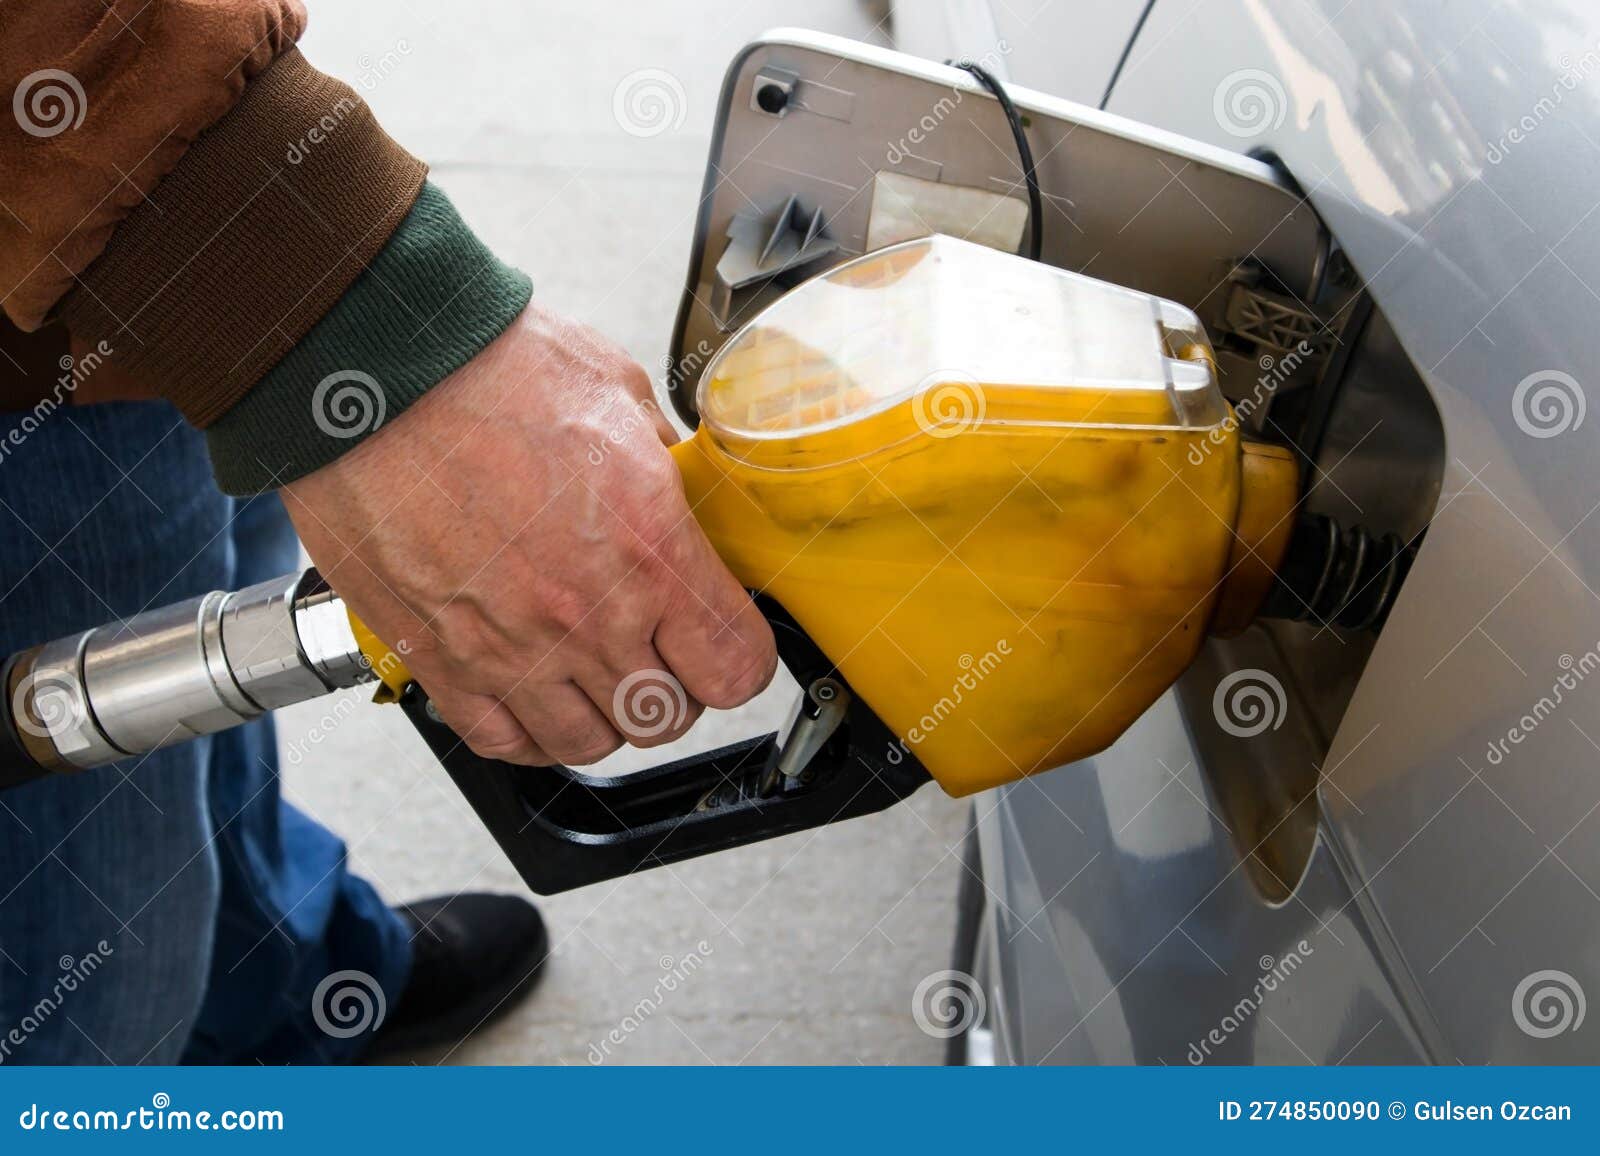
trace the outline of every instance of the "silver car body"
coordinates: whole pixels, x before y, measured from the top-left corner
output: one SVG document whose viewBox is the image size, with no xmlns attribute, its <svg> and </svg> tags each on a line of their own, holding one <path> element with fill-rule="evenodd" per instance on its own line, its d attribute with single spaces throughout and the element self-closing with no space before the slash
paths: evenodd
<svg viewBox="0 0 1600 1156">
<path fill-rule="evenodd" d="M 1393 334 L 1373 334 L 1377 393 L 1384 359 L 1402 360 L 1424 381 L 1444 429 L 1440 494 L 1417 493 L 1414 469 L 1433 446 L 1364 442 L 1321 464 L 1352 504 L 1408 506 L 1429 525 L 1416 565 L 1334 731 L 1320 782 L 1317 847 L 1291 901 L 1272 904 L 1251 893 L 1211 806 L 1195 714 L 1175 692 L 1108 753 L 1036 783 L 1068 813 L 1106 816 L 1102 838 L 1063 838 L 1020 785 L 1005 792 L 981 823 L 985 878 L 1002 899 L 989 943 L 999 1056 L 1019 1061 L 1178 1062 L 1255 987 L 1258 965 L 1303 939 L 1315 949 L 1300 974 L 1270 993 L 1210 1057 L 1225 1062 L 1594 1062 L 1600 1036 L 1579 1030 L 1584 998 L 1600 981 L 1600 774 L 1600 688 L 1584 680 L 1600 634 L 1597 427 L 1580 419 L 1592 372 L 1600 280 L 1600 10 L 1587 3 L 1340 3 L 1156 0 L 1106 105 L 1111 112 L 1226 147 L 1270 148 L 1294 176 L 1349 257 Z M 994 36 L 1033 45 L 1072 40 L 1060 5 L 993 5 Z M 1011 78 L 1044 91 L 1067 92 L 1073 73 L 1041 56 L 1017 57 Z M 1313 712 L 1326 692 L 1314 677 L 1291 680 L 1292 712 Z M 1375 397 L 1355 425 L 1397 421 Z M 1543 417 L 1530 407 L 1544 385 L 1564 390 Z M 1125 3 L 1105 21 L 1129 29 L 1143 4 Z M 974 55 L 984 45 L 950 43 L 935 51 Z"/>
<path fill-rule="evenodd" d="M 1600 10 L 1576 1 L 1515 4 L 1229 0 L 1110 0 L 1095 6 L 924 0 L 895 6 L 896 44 L 925 56 L 978 58 L 1018 88 L 1050 205 L 1046 259 L 1203 306 L 1219 289 L 1213 257 L 1255 256 L 1312 303 L 1330 328 L 1330 405 L 1315 446 L 1310 507 L 1421 541 L 1415 563 L 1384 630 L 1373 640 L 1305 623 L 1256 627 L 1234 641 L 1208 643 L 1197 666 L 1107 752 L 977 799 L 978 897 L 971 947 L 987 1010 L 972 1058 L 1021 1063 L 1544 1063 L 1600 1060 L 1600 1033 L 1581 1030 L 1587 994 L 1600 986 L 1600 594 L 1600 421 L 1584 421 L 1600 303 Z M 689 357 L 717 328 L 689 299 L 708 286 L 736 198 L 718 191 L 731 173 L 745 202 L 765 207 L 789 190 L 826 207 L 846 250 L 860 247 L 855 202 L 889 142 L 956 79 L 937 65 L 805 33 L 774 33 L 732 66 L 676 349 Z M 1008 138 L 975 99 L 899 157 L 930 180 L 1016 191 L 996 160 Z M 793 159 L 780 164 L 750 106 L 749 83 L 763 69 L 798 75 L 818 101 L 815 150 L 791 124 Z M 1317 220 L 1346 271 L 1344 293 L 1330 288 Z M 1229 696 L 1244 680 L 1258 689 L 1242 716 Z M 1230 397 L 1249 382 L 1249 358 L 1237 358 Z"/>
</svg>

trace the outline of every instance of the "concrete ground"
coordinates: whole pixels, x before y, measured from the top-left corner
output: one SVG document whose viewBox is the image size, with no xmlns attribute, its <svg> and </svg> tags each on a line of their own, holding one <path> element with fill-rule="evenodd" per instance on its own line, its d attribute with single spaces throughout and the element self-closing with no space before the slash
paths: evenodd
<svg viewBox="0 0 1600 1156">
<path fill-rule="evenodd" d="M 724 67 L 740 46 L 768 27 L 796 24 L 886 43 L 875 6 L 855 0 L 672 0 L 403 0 L 395 5 L 317 0 L 303 48 L 312 63 L 358 86 L 392 136 L 432 164 L 432 175 L 497 252 L 531 273 L 540 298 L 612 335 L 646 366 L 659 367 L 681 291 L 716 96 Z M 931 788 L 891 812 L 543 900 L 557 949 L 537 997 L 504 1020 L 417 1062 L 482 1063 L 935 1063 L 944 1045 L 920 1031 L 912 1015 L 912 993 L 921 978 L 948 965 L 965 808 Z M 279 713 L 286 783 L 294 801 L 347 837 L 355 864 L 391 899 L 471 889 L 521 890 L 515 872 L 396 709 L 372 706 L 356 694 Z M 780 719 L 795 688 L 788 682 L 742 713 L 706 717 L 683 743 L 700 750 L 763 729 Z M 625 132 L 613 110 L 620 89 L 646 82 L 663 97 L 674 126 L 647 138 Z"/>
</svg>

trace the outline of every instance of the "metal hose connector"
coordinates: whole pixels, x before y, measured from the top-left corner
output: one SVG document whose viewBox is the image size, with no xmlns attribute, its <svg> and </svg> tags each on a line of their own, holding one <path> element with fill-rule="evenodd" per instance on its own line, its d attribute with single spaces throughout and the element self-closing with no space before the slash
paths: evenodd
<svg viewBox="0 0 1600 1156">
<path fill-rule="evenodd" d="M 6 720 L 31 761 L 46 771 L 90 768 L 238 725 L 274 709 L 373 679 L 342 604 L 313 569 L 283 576 L 232 593 L 217 591 L 53 641 L 11 659 L 5 676 Z"/>
</svg>

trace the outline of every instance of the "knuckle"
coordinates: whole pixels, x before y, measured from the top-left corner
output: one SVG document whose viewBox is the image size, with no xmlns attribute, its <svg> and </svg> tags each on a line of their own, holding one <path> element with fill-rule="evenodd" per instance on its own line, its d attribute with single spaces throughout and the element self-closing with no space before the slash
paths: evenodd
<svg viewBox="0 0 1600 1156">
<path fill-rule="evenodd" d="M 717 709 L 730 709 L 743 704 L 760 692 L 770 680 L 773 670 L 773 655 L 768 649 L 759 647 L 744 647 L 739 650 L 738 657 L 729 663 L 718 666 L 706 677 L 701 699 L 707 705 Z"/>
<path fill-rule="evenodd" d="M 573 760 L 576 765 L 587 765 L 600 761 L 620 748 L 623 744 L 621 740 L 613 737 L 591 746 L 580 752 Z"/>
<path fill-rule="evenodd" d="M 561 589 L 548 592 L 541 601 L 541 611 L 546 620 L 565 637 L 578 633 L 588 620 L 594 605 L 582 592 L 571 589 Z"/>
<path fill-rule="evenodd" d="M 540 733 L 539 744 L 554 757 L 565 763 L 581 765 L 597 761 L 618 749 L 622 744 L 621 738 L 607 726 L 601 724 L 556 722 L 548 728 L 548 734 Z"/>
<path fill-rule="evenodd" d="M 576 765 L 584 765 L 596 762 L 611 754 L 622 746 L 622 740 L 614 734 L 597 734 L 575 742 L 569 746 L 558 747 L 558 757 L 565 763 Z"/>
<path fill-rule="evenodd" d="M 646 404 L 653 401 L 653 384 L 649 374 L 639 362 L 624 357 L 620 375 L 626 389 Z"/>
<path fill-rule="evenodd" d="M 443 636 L 442 656 L 451 669 L 452 683 L 471 687 L 482 693 L 493 693 L 504 672 L 518 666 L 521 656 L 506 627 L 498 618 L 496 608 L 487 605 L 475 593 L 463 593 L 457 600 L 440 611 L 438 615 Z"/>
<path fill-rule="evenodd" d="M 683 501 L 683 488 L 681 476 L 674 461 L 668 452 L 657 443 L 651 443 L 649 452 L 641 455 L 641 461 L 636 483 L 637 490 L 646 500 L 648 508 L 652 510 L 665 506 L 675 520 Z"/>
<path fill-rule="evenodd" d="M 631 529 L 652 552 L 682 530 L 689 516 L 684 499 L 679 476 L 670 458 L 664 453 L 647 455 L 638 474 L 630 479 L 625 516 Z"/>
<path fill-rule="evenodd" d="M 606 628 L 596 639 L 590 657 L 599 663 L 611 689 L 610 701 L 614 711 L 623 709 L 619 698 L 621 684 L 650 664 L 640 659 L 641 648 L 649 646 L 656 618 L 644 612 L 637 600 L 623 599 L 614 608 L 608 606 Z"/>
<path fill-rule="evenodd" d="M 479 757 L 487 760 L 517 763 L 533 762 L 534 746 L 526 736 L 507 737 L 467 735 L 464 740 L 471 751 Z"/>
</svg>

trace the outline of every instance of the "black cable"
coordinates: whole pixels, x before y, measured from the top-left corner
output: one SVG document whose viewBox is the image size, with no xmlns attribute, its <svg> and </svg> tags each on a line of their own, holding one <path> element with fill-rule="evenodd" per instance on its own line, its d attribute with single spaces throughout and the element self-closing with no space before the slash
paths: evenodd
<svg viewBox="0 0 1600 1156">
<path fill-rule="evenodd" d="M 1155 0 L 1148 0 L 1127 38 L 1120 55 L 1112 71 L 1104 92 L 1098 106 L 1100 110 L 1105 110 L 1117 82 L 1131 54 L 1132 49 L 1154 6 Z"/>
<path fill-rule="evenodd" d="M 975 62 L 963 60 L 950 62 L 956 67 L 969 72 L 996 98 L 1004 112 L 1014 138 L 1027 187 L 1030 209 L 1030 233 L 1027 251 L 1024 255 L 1034 260 L 1040 260 L 1042 251 L 1042 197 L 1038 183 L 1033 155 L 1025 134 L 1021 115 L 1001 84 L 988 70 Z"/>
</svg>

